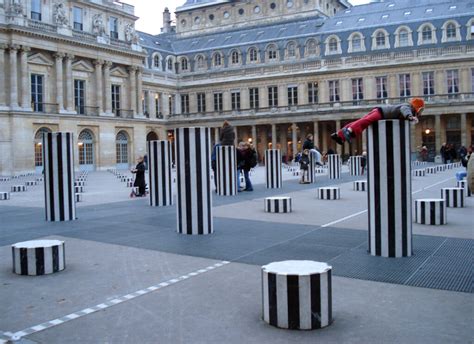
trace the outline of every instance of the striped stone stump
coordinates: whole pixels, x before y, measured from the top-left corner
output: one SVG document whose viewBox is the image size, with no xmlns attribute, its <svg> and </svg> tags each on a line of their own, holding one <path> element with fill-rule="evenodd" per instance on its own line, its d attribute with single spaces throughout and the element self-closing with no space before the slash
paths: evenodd
<svg viewBox="0 0 474 344">
<path fill-rule="evenodd" d="M 170 141 L 165 140 L 148 141 L 148 158 L 149 180 L 150 195 L 149 202 L 150 206 L 156 206 L 160 207 L 173 205 L 172 183 L 171 166 L 172 158 Z M 131 183 L 133 182 L 127 178 L 127 183 Z"/>
<path fill-rule="evenodd" d="M 76 186 L 74 187 L 75 193 L 83 193 L 84 191 L 84 187 L 80 186 Z"/>
<path fill-rule="evenodd" d="M 282 172 L 281 161 L 282 163 L 281 155 L 281 151 L 278 149 L 269 149 L 265 151 L 265 156 L 266 178 L 266 187 L 271 189 L 276 188 L 282 188 Z"/>
<path fill-rule="evenodd" d="M 43 182 L 43 177 L 37 177 L 36 180 L 38 182 Z"/>
<path fill-rule="evenodd" d="M 454 164 L 447 164 L 445 165 L 447 170 L 452 170 L 454 166 L 452 165 Z"/>
<path fill-rule="evenodd" d="M 83 200 L 83 194 L 81 193 L 75 193 L 75 201 L 78 202 L 82 202 Z"/>
<path fill-rule="evenodd" d="M 316 163 L 318 160 L 315 152 L 310 152 L 309 157 L 308 174 L 307 172 L 306 182 L 312 183 L 316 183 L 316 176 L 315 178 L 316 170 Z"/>
<path fill-rule="evenodd" d="M 466 197 L 471 197 L 472 195 L 472 193 L 470 189 L 466 180 L 460 180 L 462 181 L 457 181 L 457 187 L 462 188 L 464 189 L 464 193 Z"/>
<path fill-rule="evenodd" d="M 350 175 L 353 176 L 358 176 L 362 174 L 362 165 L 361 167 L 362 156 L 351 156 L 349 159 L 349 167 Z"/>
<path fill-rule="evenodd" d="M 326 172 L 327 171 L 323 168 L 316 168 L 315 171 L 315 173 L 320 174 L 322 174 Z"/>
<path fill-rule="evenodd" d="M 433 225 L 443 225 L 447 224 L 446 204 L 444 199 L 416 199 L 415 202 L 415 219 L 416 223 L 420 224 Z"/>
<path fill-rule="evenodd" d="M 37 182 L 35 181 L 25 181 L 25 186 L 36 186 L 37 184 Z"/>
<path fill-rule="evenodd" d="M 328 157 L 329 178 L 330 179 L 340 179 L 341 177 L 341 160 L 339 155 L 337 154 L 329 154 Z"/>
<path fill-rule="evenodd" d="M 264 200 L 264 208 L 265 212 L 276 213 L 290 213 L 292 210 L 292 202 L 291 197 L 266 197 Z"/>
<path fill-rule="evenodd" d="M 456 208 L 460 208 L 464 207 L 464 199 L 465 195 L 464 188 L 460 187 L 449 187 L 445 188 L 441 188 L 441 197 L 445 200 L 447 208 L 448 207 Z"/>
<path fill-rule="evenodd" d="M 193 235 L 211 234 L 213 230 L 212 201 L 210 173 L 211 169 L 211 165 L 210 154 L 211 150 L 210 141 L 210 129 L 202 127 L 191 127 L 189 128 L 181 128 L 175 129 L 175 154 L 177 166 L 176 170 L 177 176 L 177 229 L 178 233 Z"/>
<path fill-rule="evenodd" d="M 85 186 L 85 182 L 83 181 L 75 181 L 74 184 L 74 186 L 81 186 L 81 187 Z"/>
<path fill-rule="evenodd" d="M 332 323 L 332 267 L 323 262 L 288 260 L 290 261 L 274 262 L 262 267 L 262 317 L 265 322 L 278 328 L 308 330 L 323 328 Z"/>
<path fill-rule="evenodd" d="M 436 168 L 437 172 L 444 172 L 446 169 L 446 165 L 442 164 L 444 165 L 437 165 Z"/>
<path fill-rule="evenodd" d="M 412 220 L 410 142 L 410 122 L 403 120 L 381 120 L 368 127 L 367 135 L 368 167 L 368 220 L 369 224 L 368 239 L 369 253 L 374 256 L 395 257 L 406 257 L 412 255 Z"/>
<path fill-rule="evenodd" d="M 75 190 L 74 183 L 75 179 L 74 172 L 74 149 L 73 134 L 66 132 L 58 132 L 54 133 L 44 133 L 42 146 L 44 173 L 45 205 L 45 216 L 47 221 L 70 221 L 76 219 Z"/>
<path fill-rule="evenodd" d="M 437 168 L 434 166 L 429 166 L 431 167 L 427 167 L 425 168 L 426 174 L 436 174 L 437 172 Z"/>
<path fill-rule="evenodd" d="M 133 187 L 134 182 L 132 181 L 130 181 L 126 183 L 126 186 L 129 187 Z"/>
<path fill-rule="evenodd" d="M 353 184 L 353 190 L 356 191 L 367 191 L 367 182 L 366 180 L 363 180 L 359 181 L 354 181 Z"/>
<path fill-rule="evenodd" d="M 10 193 L 8 192 L 0 192 L 0 200 L 9 200 L 10 198 Z"/>
<path fill-rule="evenodd" d="M 31 240 L 33 241 L 28 241 L 17 243 L 12 246 L 13 272 L 19 275 L 26 275 L 35 276 L 55 273 L 65 269 L 65 246 L 63 241 L 57 240 Z"/>
<path fill-rule="evenodd" d="M 294 171 L 293 174 L 293 176 L 299 176 L 300 172 L 298 171 Z"/>
<path fill-rule="evenodd" d="M 11 192 L 23 192 L 27 191 L 27 187 L 24 185 L 14 185 L 12 186 L 11 187 Z"/>
<path fill-rule="evenodd" d="M 0 177 L 0 181 L 3 182 L 10 181 L 10 178 L 8 177 Z"/>
<path fill-rule="evenodd" d="M 240 176 L 237 176 L 237 168 L 236 149 L 234 146 L 227 145 L 223 146 L 216 146 L 216 174 L 217 194 L 221 196 L 232 196 L 237 195 L 237 178 Z"/>
<path fill-rule="evenodd" d="M 336 200 L 340 199 L 340 188 L 338 187 L 320 187 L 318 190 L 318 198 L 324 200 Z"/>
<path fill-rule="evenodd" d="M 427 174 L 426 173 L 425 169 L 417 169 L 412 171 L 412 175 L 415 177 L 423 177 Z"/>
</svg>

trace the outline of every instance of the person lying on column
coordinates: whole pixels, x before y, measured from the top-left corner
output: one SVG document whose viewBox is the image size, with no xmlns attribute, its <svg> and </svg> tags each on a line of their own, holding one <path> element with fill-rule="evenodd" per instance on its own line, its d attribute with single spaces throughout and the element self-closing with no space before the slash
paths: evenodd
<svg viewBox="0 0 474 344">
<path fill-rule="evenodd" d="M 300 161 L 299 159 L 301 174 L 301 179 L 299 183 L 301 184 L 305 184 L 309 183 L 309 166 L 310 162 L 309 155 L 310 151 L 308 149 L 304 149 L 301 156 Z"/>
<path fill-rule="evenodd" d="M 345 142 L 351 143 L 352 138 L 356 138 L 369 126 L 373 123 L 380 120 L 402 119 L 410 121 L 414 123 L 418 123 L 418 118 L 421 116 L 425 106 L 424 100 L 421 98 L 412 98 L 409 103 L 405 103 L 394 105 L 390 105 L 375 107 L 366 115 L 358 120 L 355 121 L 348 124 L 341 129 L 331 135 L 331 139 L 332 139 L 341 145 Z"/>
</svg>

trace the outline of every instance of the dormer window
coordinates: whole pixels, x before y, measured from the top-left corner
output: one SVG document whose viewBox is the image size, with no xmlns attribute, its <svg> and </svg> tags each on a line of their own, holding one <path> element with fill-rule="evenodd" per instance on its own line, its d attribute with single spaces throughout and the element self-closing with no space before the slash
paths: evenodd
<svg viewBox="0 0 474 344">
<path fill-rule="evenodd" d="M 200 69 L 204 69 L 204 57 L 202 56 L 198 56 L 197 61 L 197 68 Z"/>
<path fill-rule="evenodd" d="M 170 57 L 167 61 L 167 70 L 169 71 L 173 71 L 173 61 Z"/>
<path fill-rule="evenodd" d="M 182 58 L 181 63 L 181 70 L 185 71 L 188 70 L 188 62 L 186 58 Z"/>
<path fill-rule="evenodd" d="M 329 42 L 329 52 L 332 53 L 336 53 L 338 50 L 338 42 L 336 38 L 331 38 Z"/>
<path fill-rule="evenodd" d="M 379 48 L 385 47 L 385 40 L 386 38 L 384 33 L 382 32 L 378 32 L 376 36 L 376 46 Z"/>
<path fill-rule="evenodd" d="M 217 52 L 214 56 L 214 66 L 218 67 L 221 66 L 222 62 L 222 58 L 220 54 L 218 53 Z"/>
<path fill-rule="evenodd" d="M 424 26 L 422 30 L 422 38 L 423 42 L 431 42 L 432 40 L 432 31 L 431 27 L 427 26 Z"/>
<path fill-rule="evenodd" d="M 251 48 L 249 51 L 249 61 L 252 62 L 257 62 L 258 58 L 257 51 L 255 48 Z"/>
<path fill-rule="evenodd" d="M 361 51 L 362 47 L 361 46 L 361 39 L 360 35 L 357 34 L 356 36 L 355 34 L 352 40 L 352 47 L 353 51 Z"/>
<path fill-rule="evenodd" d="M 289 43 L 287 47 L 287 53 L 289 58 L 294 58 L 296 55 L 296 48 L 294 43 Z"/>
<path fill-rule="evenodd" d="M 118 34 L 118 18 L 114 17 L 109 17 L 109 24 L 110 36 L 111 38 L 118 39 L 119 35 Z"/>
<path fill-rule="evenodd" d="M 271 61 L 276 60 L 277 58 L 277 51 L 275 46 L 273 45 L 271 45 L 268 49 L 267 54 L 268 60 Z"/>
<path fill-rule="evenodd" d="M 153 65 L 155 69 L 160 69 L 160 57 L 157 55 L 155 55 L 153 59 Z"/>
<path fill-rule="evenodd" d="M 449 8 L 449 10 L 453 10 L 457 8 L 457 6 L 455 5 L 451 5 Z"/>
<path fill-rule="evenodd" d="M 239 52 L 237 51 L 233 51 L 231 55 L 231 58 L 232 64 L 239 64 L 240 60 L 239 56 Z"/>
<path fill-rule="evenodd" d="M 449 23 L 446 28 L 446 33 L 448 41 L 450 39 L 455 39 L 456 37 L 456 28 L 454 24 L 453 23 Z"/>
<path fill-rule="evenodd" d="M 405 47 L 409 45 L 409 34 L 407 30 L 405 29 L 401 29 L 399 33 L 399 46 L 401 47 Z"/>
</svg>

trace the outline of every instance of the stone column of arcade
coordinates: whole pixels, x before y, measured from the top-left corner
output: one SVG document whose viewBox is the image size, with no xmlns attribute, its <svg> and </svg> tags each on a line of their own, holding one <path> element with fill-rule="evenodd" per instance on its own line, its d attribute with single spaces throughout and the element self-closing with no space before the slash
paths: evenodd
<svg viewBox="0 0 474 344">
<path fill-rule="evenodd" d="M 237 176 L 237 168 L 236 149 L 234 146 L 227 145 L 216 147 L 216 176 L 217 194 L 221 196 L 232 196 L 237 194 L 237 178 L 240 176 Z"/>
<path fill-rule="evenodd" d="M 43 145 L 42 143 L 44 165 L 45 211 L 47 221 L 53 221 L 55 222 L 76 220 L 74 184 L 75 180 L 74 173 L 73 134 L 69 132 L 56 132 L 54 133 L 47 133 L 43 134 Z"/>
<path fill-rule="evenodd" d="M 282 166 L 281 151 L 278 149 L 269 149 L 265 151 L 266 182 L 266 186 L 271 189 L 276 188 L 282 188 Z"/>
<path fill-rule="evenodd" d="M 367 136 L 368 159 L 367 163 L 368 169 L 368 202 L 369 230 L 368 245 L 370 254 L 374 256 L 393 257 L 406 257 L 412 255 L 412 224 L 411 201 L 411 175 L 410 152 L 410 122 L 402 120 L 384 120 L 373 123 L 368 129 Z"/>
<path fill-rule="evenodd" d="M 181 128 L 175 129 L 175 157 L 177 165 L 177 229 L 178 233 L 193 235 L 211 234 L 213 230 L 211 183 L 210 177 L 211 163 L 210 154 L 211 150 L 210 143 L 210 129 L 202 127 L 192 127 L 188 128 Z"/>
<path fill-rule="evenodd" d="M 172 189 L 171 162 L 172 164 L 171 146 L 169 141 L 162 140 L 148 141 L 148 154 L 149 176 L 150 198 L 150 206 L 168 206 L 173 204 Z"/>
</svg>

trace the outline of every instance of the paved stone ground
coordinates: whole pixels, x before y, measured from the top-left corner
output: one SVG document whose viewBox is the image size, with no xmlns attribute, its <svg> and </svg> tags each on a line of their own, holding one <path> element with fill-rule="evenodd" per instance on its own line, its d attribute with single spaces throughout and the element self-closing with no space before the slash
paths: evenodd
<svg viewBox="0 0 474 344">
<path fill-rule="evenodd" d="M 253 175 L 255 192 L 243 192 L 233 197 L 213 197 L 215 233 L 209 236 L 185 236 L 176 234 L 176 207 L 151 208 L 146 198 L 129 199 L 130 190 L 108 172 L 90 172 L 83 201 L 77 205 L 78 221 L 48 224 L 44 219 L 42 185 L 31 187 L 26 193 L 13 193 L 10 201 L 0 201 L 0 305 L 0 341 L 17 339 L 19 343 L 312 343 L 472 343 L 473 303 L 472 292 L 473 198 L 466 198 L 466 208 L 458 209 L 448 208 L 448 226 L 426 226 L 414 224 L 414 257 L 394 259 L 372 257 L 367 254 L 367 202 L 365 193 L 352 191 L 352 180 L 364 179 L 343 174 L 342 180 L 332 181 L 325 175 L 318 176 L 316 185 L 300 185 L 291 172 L 284 172 L 284 187 L 279 190 L 267 190 L 263 184 L 264 172 L 260 167 Z M 336 321 L 326 329 L 315 331 L 291 331 L 274 328 L 261 321 L 261 296 L 260 265 L 284 259 L 307 259 L 325 261 L 333 266 L 333 314 Z M 11 272 L 11 243 L 38 238 L 57 238 L 66 241 L 66 270 L 56 274 L 36 277 L 17 276 Z M 439 197 L 441 187 L 455 185 L 454 170 L 413 179 L 413 198 Z M 291 195 L 294 213 L 288 214 L 268 214 L 263 212 L 263 198 L 269 195 Z M 341 189 L 341 201 L 317 200 L 316 188 L 323 185 L 338 185 Z M 0 182 L 0 191 L 9 191 L 10 185 L 32 179 L 26 176 L 20 180 Z"/>
</svg>

